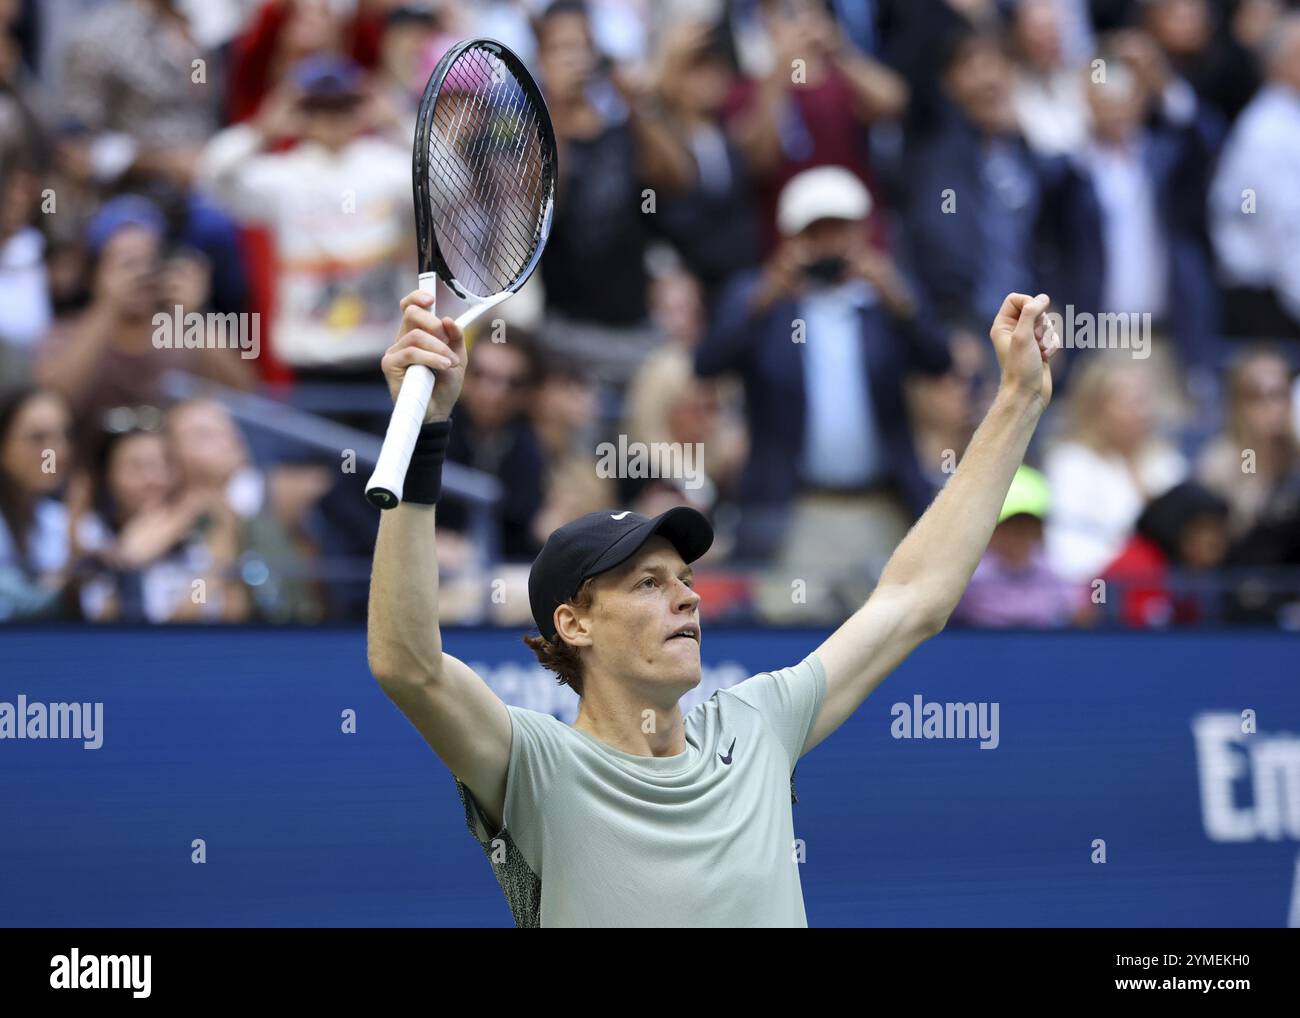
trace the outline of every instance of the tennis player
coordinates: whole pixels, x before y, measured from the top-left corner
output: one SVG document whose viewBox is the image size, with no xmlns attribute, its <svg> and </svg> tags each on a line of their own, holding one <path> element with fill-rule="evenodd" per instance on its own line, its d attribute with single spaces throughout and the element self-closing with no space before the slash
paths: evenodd
<svg viewBox="0 0 1300 1018">
<path fill-rule="evenodd" d="M 369 607 L 369 663 L 381 686 L 451 770 L 465 807 L 466 820 L 486 852 L 518 926 L 807 926 L 792 818 L 793 774 L 798 759 L 834 732 L 919 643 L 943 629 L 986 547 L 1016 469 L 1052 392 L 1048 362 L 1060 339 L 1046 325 L 1047 296 L 1008 295 L 990 330 L 1002 374 L 998 393 L 953 476 L 896 550 L 866 603 L 799 664 L 750 677 L 683 714 L 678 700 L 701 681 L 699 597 L 689 565 L 709 548 L 713 534 L 704 516 L 680 507 L 649 519 L 616 507 L 575 520 L 552 533 L 531 569 L 528 595 L 539 634 L 526 639 L 538 658 L 580 695 L 579 713 L 572 727 L 546 714 L 503 703 L 471 668 L 443 650 L 438 618 L 435 509 L 451 414 L 468 363 L 464 339 L 452 320 L 434 315 L 429 295 L 418 290 L 404 298 L 402 333 L 383 358 L 383 370 L 394 397 L 409 365 L 423 364 L 437 372 L 437 383 L 406 479 L 403 504 L 381 516 Z"/>
</svg>

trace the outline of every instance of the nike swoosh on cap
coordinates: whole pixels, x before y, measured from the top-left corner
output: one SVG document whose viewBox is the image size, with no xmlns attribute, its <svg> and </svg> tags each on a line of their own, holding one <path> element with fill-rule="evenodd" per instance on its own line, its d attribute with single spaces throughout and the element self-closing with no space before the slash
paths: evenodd
<svg viewBox="0 0 1300 1018">
<path fill-rule="evenodd" d="M 626 510 L 622 512 L 617 514 L 610 514 L 611 519 L 618 521 L 620 521 L 630 514 L 631 510 Z"/>
</svg>

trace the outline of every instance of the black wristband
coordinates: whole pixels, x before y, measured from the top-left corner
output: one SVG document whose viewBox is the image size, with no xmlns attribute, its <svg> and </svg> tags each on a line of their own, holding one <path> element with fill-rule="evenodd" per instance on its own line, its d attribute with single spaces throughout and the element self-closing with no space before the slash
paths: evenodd
<svg viewBox="0 0 1300 1018">
<path fill-rule="evenodd" d="M 446 455 L 451 427 L 450 420 L 427 423 L 423 425 L 413 451 L 405 477 L 403 489 L 403 501 L 421 504 L 435 504 L 440 496 L 441 488 L 442 465 Z"/>
</svg>

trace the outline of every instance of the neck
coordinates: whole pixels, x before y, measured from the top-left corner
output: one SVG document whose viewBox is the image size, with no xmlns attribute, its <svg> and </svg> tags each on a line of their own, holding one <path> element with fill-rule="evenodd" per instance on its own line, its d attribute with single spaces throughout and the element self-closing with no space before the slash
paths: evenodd
<svg viewBox="0 0 1300 1018">
<path fill-rule="evenodd" d="M 638 756 L 661 757 L 678 755 L 686 749 L 683 717 L 679 704 L 675 701 L 669 706 L 656 706 L 626 686 L 592 681 L 589 675 L 584 681 L 584 692 L 573 727 L 614 748 Z"/>
</svg>

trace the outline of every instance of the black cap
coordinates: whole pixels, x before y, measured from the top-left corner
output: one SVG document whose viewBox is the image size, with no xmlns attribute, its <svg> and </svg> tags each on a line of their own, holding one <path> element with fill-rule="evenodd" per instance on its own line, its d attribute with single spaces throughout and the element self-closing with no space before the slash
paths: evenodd
<svg viewBox="0 0 1300 1018">
<path fill-rule="evenodd" d="M 529 577 L 529 595 L 532 614 L 542 636 L 552 640 L 556 634 L 553 619 L 555 608 L 573 597 L 586 579 L 614 568 L 631 558 L 652 535 L 661 535 L 671 543 L 686 562 L 694 561 L 704 554 L 713 543 L 713 530 L 705 516 L 690 507 L 675 507 L 651 519 L 629 511 L 604 511 L 587 514 L 559 528 L 552 533 L 532 566 Z"/>
</svg>

